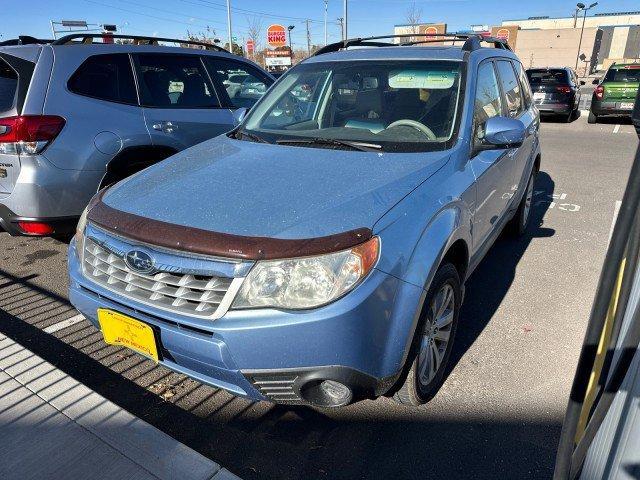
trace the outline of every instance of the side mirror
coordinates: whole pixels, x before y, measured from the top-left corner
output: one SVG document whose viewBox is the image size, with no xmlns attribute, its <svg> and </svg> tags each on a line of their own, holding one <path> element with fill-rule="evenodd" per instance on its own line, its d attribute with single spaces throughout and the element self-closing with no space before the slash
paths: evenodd
<svg viewBox="0 0 640 480">
<path fill-rule="evenodd" d="M 586 85 L 586 82 L 584 80 L 580 80 L 579 84 L 582 86 Z"/>
<path fill-rule="evenodd" d="M 478 139 L 480 144 L 476 146 L 476 150 L 488 150 L 513 148 L 521 146 L 525 138 L 525 126 L 520 120 L 504 117 L 497 116 L 488 119 L 482 127 Z"/>
<path fill-rule="evenodd" d="M 598 79 L 594 79 L 592 82 L 593 85 L 597 85 L 599 84 L 599 80 Z"/>
<path fill-rule="evenodd" d="M 233 114 L 234 119 L 236 122 L 236 124 L 240 124 L 242 122 L 246 115 L 248 110 L 244 107 L 241 107 L 234 111 Z"/>
</svg>

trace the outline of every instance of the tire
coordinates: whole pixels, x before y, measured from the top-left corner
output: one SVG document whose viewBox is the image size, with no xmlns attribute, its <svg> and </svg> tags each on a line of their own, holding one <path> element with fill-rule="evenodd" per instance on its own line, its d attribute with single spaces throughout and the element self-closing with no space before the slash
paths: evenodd
<svg viewBox="0 0 640 480">
<path fill-rule="evenodd" d="M 590 109 L 588 117 L 588 123 L 591 124 L 596 124 L 598 120 L 598 118 Z"/>
<path fill-rule="evenodd" d="M 571 111 L 571 112 L 563 116 L 562 119 L 565 123 L 571 123 L 571 122 L 573 119 L 574 115 L 574 111 Z"/>
<path fill-rule="evenodd" d="M 434 397 L 443 383 L 455 336 L 462 298 L 460 279 L 457 269 L 450 263 L 444 263 L 437 271 L 425 299 L 423 310 L 417 326 L 412 345 L 405 368 L 405 373 L 401 379 L 402 383 L 393 395 L 394 400 L 402 405 L 418 406 L 426 403 Z M 432 320 L 436 309 L 440 311 L 439 320 L 435 326 Z M 443 309 L 437 308 L 443 305 Z"/>
<path fill-rule="evenodd" d="M 531 210 L 536 173 L 535 168 L 530 175 L 527 183 L 525 192 L 516 212 L 514 216 L 510 221 L 508 225 L 508 229 L 512 236 L 518 237 L 522 236 L 526 233 L 531 215 Z"/>
</svg>

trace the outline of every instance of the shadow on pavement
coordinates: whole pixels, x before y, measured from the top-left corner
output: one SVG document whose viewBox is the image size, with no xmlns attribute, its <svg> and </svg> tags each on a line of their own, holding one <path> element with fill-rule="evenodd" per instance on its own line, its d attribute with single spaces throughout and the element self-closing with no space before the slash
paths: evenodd
<svg viewBox="0 0 640 480">
<path fill-rule="evenodd" d="M 533 239 L 550 237 L 555 234 L 555 230 L 543 227 L 544 216 L 553 198 L 555 184 L 546 172 L 540 171 L 537 176 L 534 191 L 538 194 L 534 196 L 529 227 L 527 233 L 519 238 L 510 237 L 506 232 L 501 235 L 466 283 L 467 292 L 460 316 L 460 320 L 450 361 L 450 372 L 475 341 L 492 318 L 513 283 L 517 265 Z"/>
<path fill-rule="evenodd" d="M 38 325 L 37 309 L 32 313 L 11 298 L 23 298 L 30 303 L 43 302 L 49 308 L 69 308 L 68 299 L 33 284 L 34 276 L 20 278 L 0 270 L 0 331 L 98 393 L 245 479 L 371 479 L 386 478 L 409 479 L 482 479 L 505 478 L 534 479 L 551 477 L 562 418 L 533 418 L 524 414 L 515 418 L 496 415 L 476 417 L 462 411 L 437 409 L 428 405 L 420 409 L 403 408 L 386 399 L 362 402 L 339 410 L 319 410 L 250 402 L 176 374 L 116 347 L 106 346 L 95 329 L 88 325 L 73 334 L 58 332 L 56 336 L 45 333 Z M 549 203 L 539 199 L 527 234 L 521 239 L 500 238 L 468 282 L 467 296 L 452 358 L 452 366 L 458 362 L 489 322 L 513 282 L 516 266 L 532 239 L 551 236 L 555 231 L 542 227 L 542 220 Z M 555 185 L 546 173 L 540 172 L 535 189 L 543 192 L 541 198 L 551 198 Z M 165 395 L 170 387 L 153 388 L 171 382 L 172 396 Z"/>
</svg>

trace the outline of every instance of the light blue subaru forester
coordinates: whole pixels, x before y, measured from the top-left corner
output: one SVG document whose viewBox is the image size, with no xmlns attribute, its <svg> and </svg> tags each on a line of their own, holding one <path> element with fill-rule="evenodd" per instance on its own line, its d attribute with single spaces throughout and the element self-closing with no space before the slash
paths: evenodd
<svg viewBox="0 0 640 480">
<path fill-rule="evenodd" d="M 431 399 L 443 382 L 457 326 L 465 282 L 505 226 L 518 235 L 527 229 L 535 176 L 540 167 L 539 118 L 521 62 L 501 40 L 471 35 L 437 37 L 393 37 L 402 43 L 387 43 L 391 37 L 356 39 L 329 45 L 285 74 L 232 132 L 201 143 L 98 193 L 84 213 L 69 252 L 70 301 L 102 331 L 106 342 L 128 347 L 176 371 L 250 399 L 325 407 L 343 406 L 357 400 L 387 395 L 405 404 L 420 405 Z"/>
</svg>

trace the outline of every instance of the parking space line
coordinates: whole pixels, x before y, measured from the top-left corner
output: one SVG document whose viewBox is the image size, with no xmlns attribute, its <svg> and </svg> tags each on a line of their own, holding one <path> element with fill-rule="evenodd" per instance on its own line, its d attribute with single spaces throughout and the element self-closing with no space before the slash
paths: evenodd
<svg viewBox="0 0 640 480">
<path fill-rule="evenodd" d="M 49 326 L 43 329 L 44 332 L 51 334 L 58 331 L 63 329 L 74 325 L 84 320 L 86 318 L 81 314 L 76 315 L 70 318 Z"/>
<path fill-rule="evenodd" d="M 619 132 L 618 131 L 620 130 L 620 126 L 622 126 L 620 124 L 616 124 L 613 131 L 614 134 Z"/>
<path fill-rule="evenodd" d="M 621 205 L 622 202 L 618 200 L 615 204 L 614 208 L 614 212 L 612 221 L 609 234 L 609 242 L 611 240 L 615 226 L 617 218 Z"/>
</svg>

